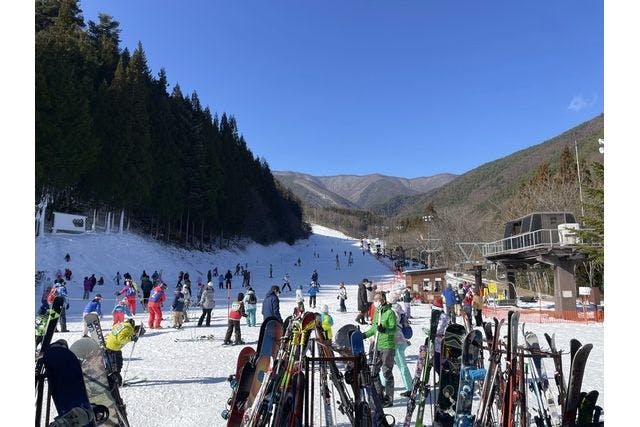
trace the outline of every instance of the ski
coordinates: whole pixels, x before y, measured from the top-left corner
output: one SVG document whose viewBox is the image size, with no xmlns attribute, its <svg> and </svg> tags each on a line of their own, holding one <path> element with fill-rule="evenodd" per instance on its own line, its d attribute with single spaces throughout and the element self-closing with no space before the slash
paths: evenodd
<svg viewBox="0 0 640 427">
<path fill-rule="evenodd" d="M 429 339 L 430 346 L 429 346 L 427 355 L 428 359 L 422 374 L 422 380 L 417 398 L 416 399 L 417 404 L 416 427 L 422 427 L 427 398 L 431 396 L 431 389 L 429 383 L 429 376 L 432 368 L 435 349 L 435 340 L 440 319 L 444 311 L 437 309 L 432 309 L 430 320 Z M 434 382 L 435 380 L 435 371 L 434 373 Z"/>
<path fill-rule="evenodd" d="M 503 397 L 502 406 L 502 425 L 509 426 L 513 424 L 517 405 L 519 404 L 517 388 L 519 384 L 518 379 L 517 352 L 519 312 L 513 311 L 508 311 L 508 330 L 506 356 L 506 372 L 507 376 L 506 387 Z"/>
<path fill-rule="evenodd" d="M 563 425 L 575 425 L 578 406 L 580 402 L 580 395 L 583 377 L 586 364 L 589 355 L 593 347 L 593 344 L 586 344 L 575 351 L 575 354 L 572 360 L 567 392 L 567 396 L 563 414 Z"/>
<path fill-rule="evenodd" d="M 595 423 L 594 414 L 596 407 L 597 400 L 599 396 L 599 392 L 595 390 L 592 390 L 585 395 L 581 400 L 580 404 L 578 408 L 578 416 L 576 424 L 579 427 L 592 427 Z"/>
<path fill-rule="evenodd" d="M 561 413 L 564 411 L 566 394 L 566 388 L 564 380 L 562 362 L 562 354 L 559 350 L 558 352 L 555 341 L 555 333 L 551 336 L 546 333 L 544 335 L 549 347 L 552 354 L 555 368 L 554 376 L 554 380 L 556 384 L 558 391 L 558 397 L 557 401 L 561 408 Z"/>
</svg>

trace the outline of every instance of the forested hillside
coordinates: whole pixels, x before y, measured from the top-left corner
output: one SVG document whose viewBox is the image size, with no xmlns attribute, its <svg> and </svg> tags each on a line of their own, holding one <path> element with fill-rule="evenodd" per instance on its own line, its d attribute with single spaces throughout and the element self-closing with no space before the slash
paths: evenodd
<svg viewBox="0 0 640 427">
<path fill-rule="evenodd" d="M 303 223 L 301 206 L 295 197 L 276 183 L 265 159 L 254 157 L 242 135 L 233 116 L 223 113 L 219 116 L 201 103 L 196 92 L 184 95 L 177 84 L 168 91 L 168 76 L 163 68 L 154 76 L 148 66 L 142 42 L 131 52 L 120 44 L 118 20 L 102 13 L 97 21 L 85 23 L 78 0 L 37 0 L 35 9 L 36 121 L 35 194 L 36 202 L 47 196 L 53 209 L 77 212 L 126 210 L 132 226 L 169 241 L 203 243 L 219 236 L 244 236 L 262 243 L 284 240 L 290 243 L 309 234 L 308 226 Z"/>
</svg>

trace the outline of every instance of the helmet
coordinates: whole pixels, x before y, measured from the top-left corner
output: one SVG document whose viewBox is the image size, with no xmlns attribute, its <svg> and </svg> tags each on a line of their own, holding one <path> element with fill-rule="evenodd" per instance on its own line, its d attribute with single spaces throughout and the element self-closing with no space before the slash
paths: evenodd
<svg viewBox="0 0 640 427">
<path fill-rule="evenodd" d="M 135 322 L 134 319 L 130 318 L 126 320 L 128 321 L 127 322 L 133 326 L 135 326 Z"/>
</svg>

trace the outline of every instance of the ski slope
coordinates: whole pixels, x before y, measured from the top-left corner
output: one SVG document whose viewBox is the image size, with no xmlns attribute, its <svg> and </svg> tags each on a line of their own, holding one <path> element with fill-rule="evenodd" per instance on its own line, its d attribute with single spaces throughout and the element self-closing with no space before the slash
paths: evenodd
<svg viewBox="0 0 640 427">
<path fill-rule="evenodd" d="M 147 331 L 134 347 L 130 343 L 123 349 L 125 378 L 140 377 L 147 381 L 123 388 L 121 392 L 126 403 L 131 426 L 181 426 L 226 425 L 220 415 L 231 392 L 226 378 L 235 371 L 236 358 L 242 346 L 221 346 L 227 326 L 227 291 L 218 289 L 215 281 L 216 307 L 213 312 L 211 328 L 197 327 L 196 323 L 201 311 L 193 308 L 189 313 L 190 321 L 179 331 L 170 328 L 169 313 L 174 288 L 179 271 L 189 271 L 192 282 L 192 291 L 197 292 L 196 284 L 199 275 L 206 281 L 206 271 L 217 266 L 220 273 L 234 269 L 237 263 L 246 264 L 251 273 L 251 283 L 258 297 L 257 327 L 249 328 L 242 319 L 242 338 L 249 345 L 255 346 L 261 321 L 261 302 L 269 288 L 274 284 L 281 285 L 283 274 L 289 273 L 293 290 L 301 283 L 306 290 L 313 269 L 317 269 L 322 287 L 317 299 L 318 310 L 326 302 L 334 319 L 334 332 L 345 324 L 355 323 L 357 294 L 357 283 L 365 277 L 387 289 L 404 284 L 387 267 L 359 247 L 359 242 L 336 231 L 319 226 L 313 226 L 313 236 L 292 246 L 283 243 L 266 246 L 250 244 L 242 251 L 221 251 L 214 253 L 193 252 L 166 246 L 133 234 L 48 235 L 36 240 L 36 270 L 45 270 L 50 277 L 67 266 L 73 271 L 73 277 L 67 287 L 70 295 L 70 308 L 67 321 L 70 332 L 56 334 L 53 340 L 63 338 L 70 344 L 82 336 L 81 313 L 87 301 L 82 300 L 84 277 L 95 273 L 97 278 L 104 276 L 105 286 L 96 286 L 93 292 L 104 295 L 102 329 L 109 330 L 117 288 L 112 280 L 117 270 L 122 274 L 128 270 L 137 282 L 144 268 L 150 276 L 156 268 L 169 285 L 163 311 L 163 329 Z M 555 333 L 558 347 L 568 351 L 569 338 L 577 338 L 583 343 L 593 343 L 594 348 L 589 359 L 583 385 L 584 390 L 600 390 L 599 404 L 604 407 L 604 360 L 602 324 L 568 324 L 527 324 L 527 329 L 536 332 L 544 344 L 543 332 Z M 425 339 L 421 327 L 429 327 L 430 305 L 412 306 L 414 338 L 406 353 L 409 367 L 413 374 L 419 347 Z M 406 399 L 399 395 L 404 388 L 397 368 L 394 372 L 396 390 L 394 407 L 386 409 L 400 423 L 404 420 Z M 338 313 L 337 284 L 340 280 L 345 282 L 348 292 L 347 313 Z M 284 291 L 281 296 L 281 312 L 284 317 L 292 312 L 295 305 L 294 292 Z M 182 339 L 212 334 L 216 337 L 213 341 L 175 342 L 176 337 Z M 234 276 L 231 299 L 241 291 L 241 276 Z M 146 316 L 139 304 L 135 321 L 147 323 Z M 354 266 L 348 267 L 345 252 L 353 252 Z M 35 308 L 40 305 L 41 288 L 35 288 Z M 315 424 L 320 425 L 320 405 L 316 400 Z M 338 413 L 339 425 L 349 425 L 347 418 Z M 335 254 L 340 256 L 341 269 L 336 271 Z M 268 278 L 269 264 L 273 264 L 273 279 Z M 564 357 L 565 375 L 569 369 L 569 359 Z M 550 377 L 554 370 L 550 360 L 547 366 Z M 72 260 L 68 264 L 63 259 L 67 252 Z M 303 264 L 299 267 L 293 265 L 299 257 Z M 432 419 L 428 405 L 425 419 Z"/>
</svg>

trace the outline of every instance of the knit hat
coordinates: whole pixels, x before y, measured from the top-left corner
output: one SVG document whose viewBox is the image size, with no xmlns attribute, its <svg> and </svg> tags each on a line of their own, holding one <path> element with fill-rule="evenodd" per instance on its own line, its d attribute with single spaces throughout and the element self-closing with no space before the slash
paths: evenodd
<svg viewBox="0 0 640 427">
<path fill-rule="evenodd" d="M 443 301 L 441 296 L 436 296 L 433 302 L 433 305 L 436 307 L 442 308 L 443 306 Z"/>
</svg>

